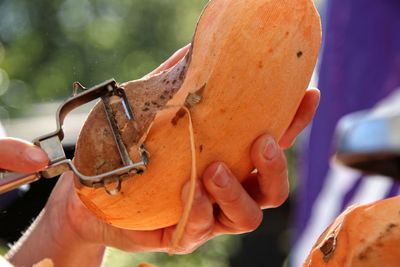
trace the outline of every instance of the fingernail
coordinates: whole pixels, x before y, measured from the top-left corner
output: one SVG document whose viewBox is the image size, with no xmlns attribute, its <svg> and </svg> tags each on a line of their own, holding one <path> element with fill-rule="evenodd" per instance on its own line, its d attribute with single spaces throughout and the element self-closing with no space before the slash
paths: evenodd
<svg viewBox="0 0 400 267">
<path fill-rule="evenodd" d="M 262 152 L 265 159 L 270 160 L 274 159 L 277 155 L 279 150 L 278 151 L 278 147 L 275 141 L 272 137 L 269 137 L 265 139 L 264 143 L 263 152 Z"/>
<path fill-rule="evenodd" d="M 30 146 L 30 147 L 26 149 L 24 154 L 25 154 L 26 159 L 32 162 L 37 163 L 43 163 L 48 161 L 48 159 L 43 151 L 39 148 L 34 146 Z"/>
<path fill-rule="evenodd" d="M 221 187 L 221 188 L 226 187 L 229 181 L 229 176 L 227 171 L 223 165 L 224 164 L 219 164 L 212 178 L 212 180 L 216 186 Z"/>
</svg>

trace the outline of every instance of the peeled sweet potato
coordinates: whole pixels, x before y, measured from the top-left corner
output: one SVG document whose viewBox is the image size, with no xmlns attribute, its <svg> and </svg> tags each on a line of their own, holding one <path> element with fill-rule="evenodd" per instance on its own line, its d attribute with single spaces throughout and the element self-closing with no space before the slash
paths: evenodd
<svg viewBox="0 0 400 267">
<path fill-rule="evenodd" d="M 335 267 L 374 267 L 379 266 L 392 267 L 396 267 L 400 265 L 400 196 L 395 198 L 387 199 L 365 205 L 352 206 L 342 213 L 335 221 L 322 235 L 314 246 L 303 267 L 320 267 L 324 266 Z"/>
<path fill-rule="evenodd" d="M 134 123 L 127 121 L 119 104 L 114 105 L 115 114 L 125 143 L 132 158 L 137 159 L 137 144 L 141 138 L 150 154 L 150 162 L 144 174 L 123 181 L 121 194 L 112 197 L 103 190 L 87 188 L 77 184 L 77 190 L 82 202 L 100 218 L 117 227 L 140 230 L 156 229 L 176 224 L 182 213 L 181 188 L 190 177 L 192 162 L 187 116 L 178 106 L 183 106 L 190 92 L 202 97 L 201 101 L 190 108 L 193 123 L 197 171 L 199 175 L 213 161 L 224 161 L 238 177 L 245 177 L 252 169 L 249 154 L 250 145 L 256 137 L 266 132 L 279 139 L 290 123 L 309 83 L 319 51 L 321 36 L 320 20 L 312 0 L 211 0 L 203 12 L 197 26 L 190 50 L 184 59 L 171 69 L 154 77 L 128 82 L 122 85 L 126 90 L 128 98 L 137 119 Z M 90 114 L 80 134 L 76 148 L 75 163 L 80 171 L 87 175 L 100 174 L 120 166 L 120 160 L 102 106 L 98 105 Z"/>
</svg>

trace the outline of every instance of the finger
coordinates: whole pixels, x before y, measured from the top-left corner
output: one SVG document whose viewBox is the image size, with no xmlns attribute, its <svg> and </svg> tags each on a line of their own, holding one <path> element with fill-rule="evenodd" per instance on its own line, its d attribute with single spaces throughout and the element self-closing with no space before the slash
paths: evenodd
<svg viewBox="0 0 400 267">
<path fill-rule="evenodd" d="M 305 94 L 301 103 L 290 125 L 284 135 L 279 142 L 280 146 L 285 149 L 289 148 L 294 142 L 296 138 L 300 133 L 311 121 L 316 111 L 319 104 L 320 98 L 320 91 L 317 89 L 308 89 Z"/>
<path fill-rule="evenodd" d="M 241 233 L 251 231 L 257 228 L 261 222 L 262 218 L 262 213 L 258 205 L 247 193 L 242 186 L 224 164 L 220 163 L 215 163 L 208 167 L 203 176 L 204 184 L 208 192 L 216 202 L 220 208 L 220 212 L 216 215 L 217 224 L 214 232 L 218 234 L 226 232 L 233 233 Z"/>
<path fill-rule="evenodd" d="M 189 44 L 175 52 L 173 55 L 153 71 L 146 75 L 146 77 L 150 77 L 158 74 L 163 71 L 168 69 L 174 66 L 186 55 L 190 48 L 191 44 Z"/>
<path fill-rule="evenodd" d="M 194 200 L 187 224 L 186 224 L 184 232 L 180 241 L 177 247 L 173 249 L 172 253 L 177 254 L 183 254 L 190 253 L 202 244 L 209 239 L 213 231 L 214 222 L 213 209 L 212 204 L 205 191 L 202 185 L 199 182 L 196 187 L 195 195 Z M 184 202 L 188 199 L 190 183 L 188 182 L 184 187 L 182 191 L 182 199 Z"/>
<path fill-rule="evenodd" d="M 28 142 L 21 140 L 13 138 L 0 138 L 0 168 L 12 171 L 26 173 L 36 172 L 43 169 L 47 166 L 48 162 L 48 158 L 45 152 L 38 147 Z"/>
<path fill-rule="evenodd" d="M 108 225 L 103 225 L 104 231 L 104 238 L 103 242 L 107 245 L 115 247 L 126 251 L 145 252 L 166 252 L 176 254 L 185 254 L 190 253 L 210 238 L 213 231 L 214 222 L 212 205 L 206 193 L 201 185 L 197 185 L 196 191 L 192 209 L 182 238 L 178 246 L 171 249 L 170 244 L 177 227 L 173 226 L 162 229 L 150 231 L 138 231 L 124 230 Z M 187 183 L 182 190 L 182 200 L 186 202 L 189 191 L 189 186 Z"/>
<path fill-rule="evenodd" d="M 257 174 L 251 179 L 244 183 L 246 189 L 250 196 L 259 204 L 261 208 L 270 208 L 280 206 L 287 199 L 289 191 L 287 164 L 286 158 L 280 147 L 270 135 L 261 135 L 254 143 L 251 149 L 251 158 L 253 163 L 257 169 Z"/>
</svg>

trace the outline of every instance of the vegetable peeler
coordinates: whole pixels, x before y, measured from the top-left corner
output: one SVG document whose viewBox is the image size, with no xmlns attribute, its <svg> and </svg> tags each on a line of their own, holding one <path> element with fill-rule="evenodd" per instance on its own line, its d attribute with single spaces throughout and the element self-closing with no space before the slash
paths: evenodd
<svg viewBox="0 0 400 267">
<path fill-rule="evenodd" d="M 133 121 L 135 119 L 130 105 L 126 96 L 124 88 L 120 86 L 114 79 L 110 79 L 89 89 L 85 89 L 78 81 L 73 84 L 74 92 L 73 96 L 63 103 L 58 109 L 56 116 L 56 121 L 57 129 L 53 132 L 35 139 L 33 143 L 41 148 L 47 153 L 49 160 L 49 164 L 47 168 L 41 172 L 28 174 L 5 171 L 0 171 L 0 194 L 11 190 L 17 188 L 22 185 L 31 183 L 41 178 L 52 178 L 61 175 L 63 172 L 71 170 L 79 180 L 82 185 L 95 188 L 104 188 L 107 193 L 114 196 L 120 192 L 122 180 L 130 176 L 144 172 L 149 161 L 149 155 L 143 144 L 139 146 L 138 153 L 140 158 L 140 162 L 133 162 L 130 157 L 127 148 L 122 139 L 111 104 L 111 98 L 119 98 L 119 102 L 123 107 L 126 116 L 129 121 Z M 123 166 L 108 172 L 93 176 L 87 176 L 79 172 L 72 160 L 67 159 L 63 148 L 61 142 L 64 138 L 63 125 L 64 120 L 69 112 L 80 106 L 97 99 L 101 99 L 116 144 L 118 148 L 119 153 Z"/>
</svg>

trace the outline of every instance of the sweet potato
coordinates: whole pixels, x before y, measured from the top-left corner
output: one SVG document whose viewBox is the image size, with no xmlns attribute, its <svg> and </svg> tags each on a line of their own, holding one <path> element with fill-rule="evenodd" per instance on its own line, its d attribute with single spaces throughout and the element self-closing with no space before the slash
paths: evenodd
<svg viewBox="0 0 400 267">
<path fill-rule="evenodd" d="M 399 247 L 400 249 L 400 196 L 395 198 L 387 199 L 365 205 L 352 206 L 342 213 L 328 229 L 321 236 L 313 248 L 309 256 L 303 265 L 305 267 L 320 267 L 324 266 L 335 267 L 374 267 L 378 266 L 393 267 L 399 266 L 400 260 Z"/>
<path fill-rule="evenodd" d="M 188 116 L 178 107 L 183 105 L 189 93 L 201 95 L 201 102 L 190 108 L 193 124 L 197 160 L 196 164 L 199 175 L 211 161 L 224 161 L 238 177 L 245 177 L 252 169 L 249 152 L 252 141 L 262 133 L 269 132 L 278 140 L 290 123 L 309 83 L 319 51 L 321 35 L 320 20 L 312 0 L 213 0 L 208 3 L 199 20 L 190 50 L 184 59 L 171 69 L 157 76 L 123 84 L 137 119 L 134 123 L 129 123 L 124 117 L 121 107 L 115 105 L 116 118 L 121 129 L 123 138 L 132 158 L 137 158 L 137 142 L 142 139 L 151 156 L 148 168 L 143 175 L 133 177 L 123 182 L 121 194 L 112 197 L 102 190 L 83 187 L 77 183 L 78 193 L 83 202 L 99 217 L 117 227 L 140 230 L 156 229 L 176 224 L 182 215 L 181 187 L 190 177 L 192 161 L 188 128 Z M 87 175 L 99 174 L 120 166 L 119 157 L 101 105 L 98 105 L 90 114 L 80 134 L 76 150 L 75 163 L 80 171 Z"/>
</svg>

